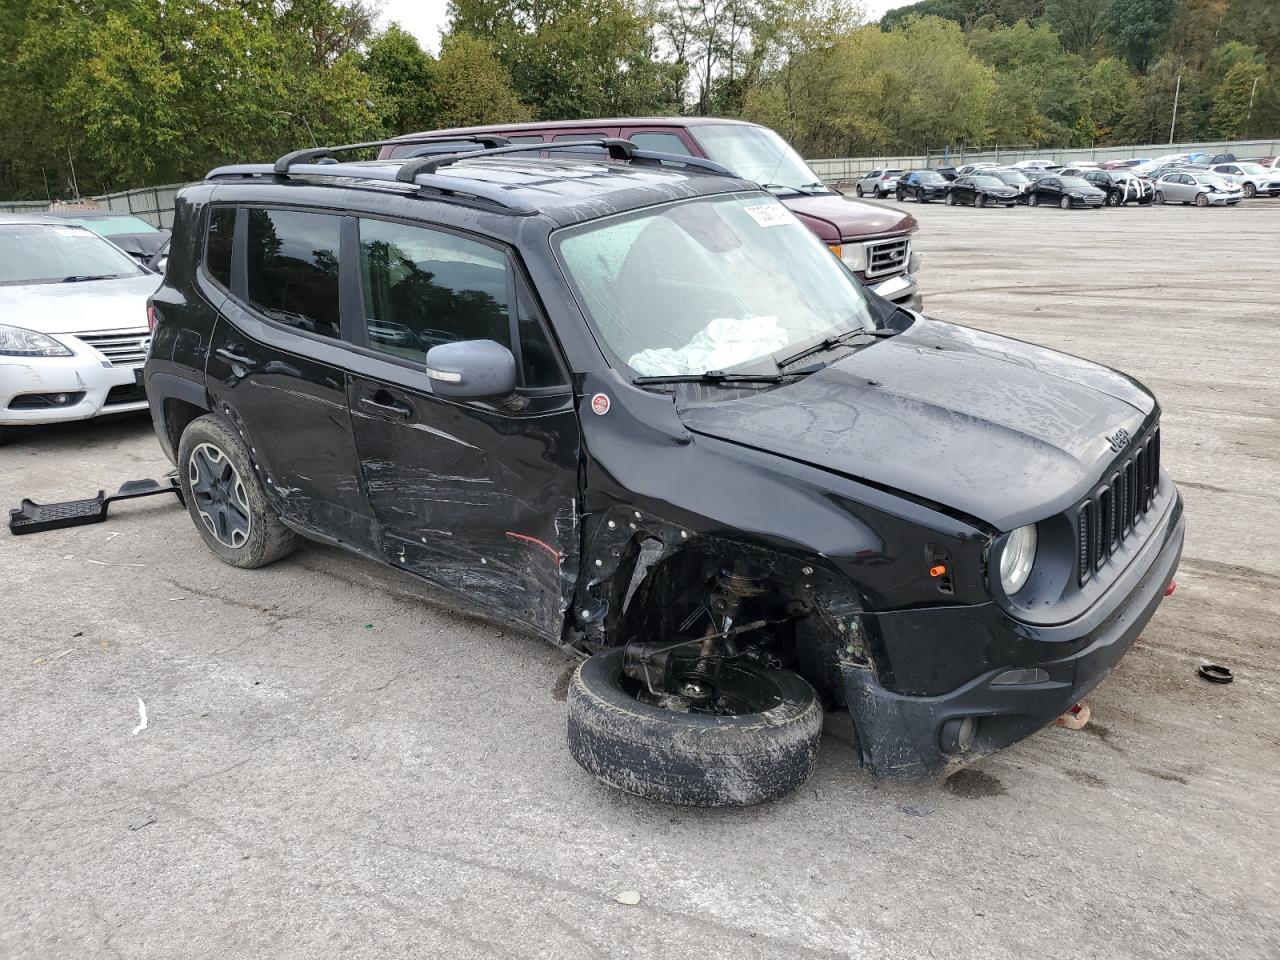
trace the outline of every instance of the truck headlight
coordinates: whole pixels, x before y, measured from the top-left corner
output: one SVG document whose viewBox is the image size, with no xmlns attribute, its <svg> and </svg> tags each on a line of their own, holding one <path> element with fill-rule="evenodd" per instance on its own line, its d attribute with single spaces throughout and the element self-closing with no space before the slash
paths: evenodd
<svg viewBox="0 0 1280 960">
<path fill-rule="evenodd" d="M 0 356 L 37 357 L 64 357 L 73 355 L 72 351 L 46 335 L 22 328 L 4 325 L 0 325 Z"/>
<path fill-rule="evenodd" d="M 1002 587 L 1008 596 L 1013 596 L 1025 585 L 1030 575 L 1035 560 L 1037 547 L 1037 529 L 1035 523 L 1015 529 L 1007 536 L 1000 554 L 999 573 Z"/>
<path fill-rule="evenodd" d="M 858 242 L 850 242 L 841 245 L 839 257 L 852 271 L 861 272 L 865 271 L 867 266 L 866 251 L 864 245 Z"/>
</svg>

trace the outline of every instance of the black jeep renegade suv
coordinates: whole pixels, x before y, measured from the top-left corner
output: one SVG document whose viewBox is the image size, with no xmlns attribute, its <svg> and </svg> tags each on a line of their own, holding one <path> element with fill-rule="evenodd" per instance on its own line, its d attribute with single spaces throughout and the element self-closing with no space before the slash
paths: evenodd
<svg viewBox="0 0 1280 960">
<path fill-rule="evenodd" d="M 585 658 L 569 691 L 569 746 L 594 775 L 627 791 L 683 803 L 746 804 L 785 794 L 813 772 L 824 706 L 851 710 L 863 762 L 880 776 L 947 771 L 1028 735 L 1081 699 L 1127 651 L 1167 592 L 1184 540 L 1181 500 L 1160 463 L 1159 407 L 1150 393 L 1129 377 L 1070 356 L 922 317 L 874 296 L 777 199 L 706 161 L 644 152 L 624 140 L 595 140 L 602 152 L 541 159 L 510 146 L 392 161 L 336 163 L 333 148 L 297 152 L 270 164 L 221 168 L 180 194 L 166 279 L 152 301 L 154 338 L 144 375 L 157 435 L 178 469 L 192 520 L 212 552 L 231 564 L 256 568 L 286 555 L 297 534 L 382 560 Z"/>
</svg>

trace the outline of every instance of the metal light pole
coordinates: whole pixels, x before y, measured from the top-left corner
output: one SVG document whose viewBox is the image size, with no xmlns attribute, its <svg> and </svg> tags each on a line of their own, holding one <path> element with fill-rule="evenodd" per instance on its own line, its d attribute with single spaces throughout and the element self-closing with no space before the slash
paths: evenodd
<svg viewBox="0 0 1280 960">
<path fill-rule="evenodd" d="M 1169 145 L 1173 145 L 1174 141 L 1174 133 L 1176 125 L 1179 98 L 1180 94 L 1180 73 L 1177 78 L 1175 89 L 1175 95 L 1173 107 L 1173 117 L 1170 129 Z"/>
<path fill-rule="evenodd" d="M 1246 129 L 1249 122 L 1258 84 L 1258 79 L 1256 76 L 1252 85 L 1246 119 Z M 1247 133 L 1247 128 L 1245 132 Z"/>
</svg>

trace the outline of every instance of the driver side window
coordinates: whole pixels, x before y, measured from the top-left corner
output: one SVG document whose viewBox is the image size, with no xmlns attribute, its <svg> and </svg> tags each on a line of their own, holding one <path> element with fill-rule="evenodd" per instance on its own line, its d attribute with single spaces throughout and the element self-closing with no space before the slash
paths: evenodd
<svg viewBox="0 0 1280 960">
<path fill-rule="evenodd" d="M 486 244 L 443 231 L 372 219 L 359 220 L 359 258 L 369 348 L 420 366 L 431 347 L 448 342 L 488 339 L 507 347 L 523 358 L 521 384 L 530 387 L 556 386 L 564 381 L 554 352 L 522 293 L 510 261 L 503 251 Z M 512 345 L 512 314 L 517 321 L 519 343 Z"/>
</svg>

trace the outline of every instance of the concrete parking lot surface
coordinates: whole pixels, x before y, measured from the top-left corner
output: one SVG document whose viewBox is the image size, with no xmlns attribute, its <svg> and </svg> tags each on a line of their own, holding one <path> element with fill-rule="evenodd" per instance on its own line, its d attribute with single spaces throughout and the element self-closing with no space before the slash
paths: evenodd
<svg viewBox="0 0 1280 960">
<path fill-rule="evenodd" d="M 340 551 L 314 546 L 259 572 L 224 567 L 204 548 L 186 514 L 167 501 L 123 505 L 107 524 L 0 541 L 4 588 L 0 651 L 0 958 L 779 957 L 1115 958 L 1280 957 L 1280 500 L 1280 202 L 1256 200 L 1236 209 L 982 210 L 917 207 L 929 314 L 1072 352 L 1127 371 L 1155 389 L 1164 407 L 1164 461 L 1186 500 L 1188 535 L 1178 589 L 1091 702 L 1094 722 L 1082 733 L 1050 728 L 938 785 L 878 785 L 857 769 L 847 718 L 830 717 L 816 778 L 789 799 L 733 812 L 675 809 L 631 798 L 597 785 L 564 750 L 566 659 L 552 648 L 448 610 L 428 587 Z M 0 450 L 0 504 L 72 498 L 169 469 L 145 418 L 28 431 Z M 1230 665 L 1236 682 L 1215 687 L 1195 675 L 1204 660 Z M 636 907 L 615 901 L 622 890 L 641 894 Z"/>
</svg>

